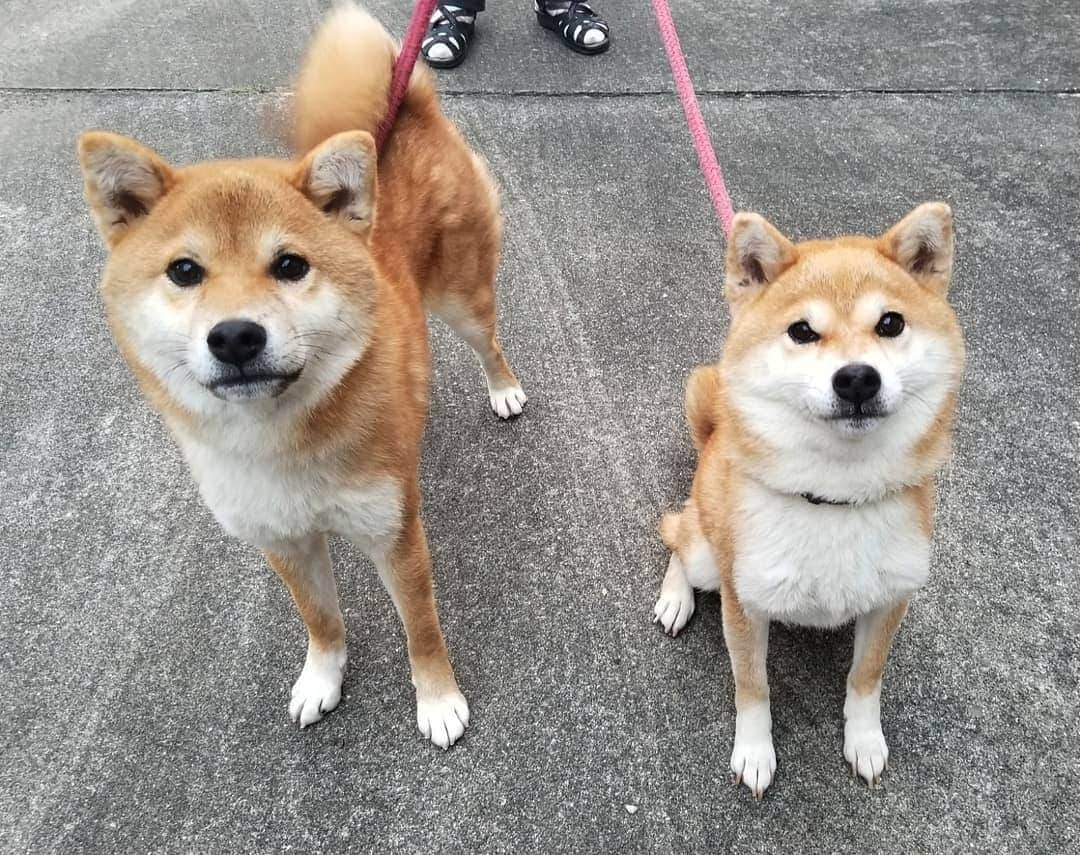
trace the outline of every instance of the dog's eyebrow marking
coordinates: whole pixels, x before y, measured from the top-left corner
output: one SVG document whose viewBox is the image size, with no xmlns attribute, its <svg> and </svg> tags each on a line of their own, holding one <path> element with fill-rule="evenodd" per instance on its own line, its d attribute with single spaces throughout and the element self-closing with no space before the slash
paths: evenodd
<svg viewBox="0 0 1080 855">
<path fill-rule="evenodd" d="M 290 251 L 295 247 L 295 242 L 290 234 L 276 227 L 272 227 L 260 233 L 258 241 L 258 250 L 261 258 L 269 263 Z"/>
<path fill-rule="evenodd" d="M 825 302 L 818 300 L 810 300 L 805 303 L 803 307 L 804 308 L 803 315 L 814 330 L 820 334 L 829 331 L 834 315 L 830 306 Z"/>
<path fill-rule="evenodd" d="M 876 323 L 882 314 L 889 306 L 889 300 L 884 293 L 873 291 L 859 296 L 852 309 L 852 316 L 857 323 L 872 325 Z"/>
</svg>

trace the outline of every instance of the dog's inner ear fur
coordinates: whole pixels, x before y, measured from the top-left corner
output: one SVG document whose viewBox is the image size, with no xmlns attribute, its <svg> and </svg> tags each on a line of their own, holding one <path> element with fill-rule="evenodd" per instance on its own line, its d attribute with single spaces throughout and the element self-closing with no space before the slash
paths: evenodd
<svg viewBox="0 0 1080 855">
<path fill-rule="evenodd" d="M 79 138 L 78 153 L 84 177 L 87 199 L 100 231 L 110 247 L 136 221 L 147 215 L 166 193 L 174 181 L 172 169 L 151 150 L 126 137 L 104 132 L 90 132 Z"/>
<path fill-rule="evenodd" d="M 764 218 L 757 214 L 740 212 L 734 219 L 727 249 L 725 290 L 728 300 L 734 307 L 745 300 L 759 293 L 796 261 L 798 256 L 795 246 Z"/>
<path fill-rule="evenodd" d="M 326 215 L 338 219 L 350 229 L 360 234 L 368 234 L 374 219 L 377 185 L 376 179 L 377 169 L 375 147 L 371 134 L 357 131 L 335 135 L 310 152 L 301 163 L 298 178 L 299 189 Z"/>
<path fill-rule="evenodd" d="M 953 234 L 951 210 L 947 204 L 939 202 L 921 204 L 890 229 L 880 238 L 879 246 L 882 253 L 905 269 L 919 283 L 942 294 L 946 292 L 950 282 L 953 257 Z"/>
</svg>

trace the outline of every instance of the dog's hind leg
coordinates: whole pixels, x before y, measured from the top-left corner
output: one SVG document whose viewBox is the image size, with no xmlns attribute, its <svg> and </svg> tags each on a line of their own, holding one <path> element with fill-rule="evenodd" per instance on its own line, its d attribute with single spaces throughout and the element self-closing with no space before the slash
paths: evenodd
<svg viewBox="0 0 1080 855">
<path fill-rule="evenodd" d="M 449 325 L 477 354 L 486 379 L 491 407 L 500 418 L 507 419 L 521 414 L 527 398 L 502 351 L 497 332 L 495 287 L 502 233 L 497 194 L 483 162 L 475 156 L 477 181 L 462 190 L 468 197 L 460 202 L 469 215 L 455 224 L 444 227 L 437 239 L 429 262 L 421 276 L 423 297 L 429 310 Z"/>
<path fill-rule="evenodd" d="M 670 557 L 668 565 L 661 588 L 660 595 L 653 609 L 653 622 L 661 625 L 665 633 L 674 637 L 683 629 L 695 610 L 695 597 L 693 588 L 687 578 L 683 563 L 677 553 L 673 552 Z"/>
<path fill-rule="evenodd" d="M 468 294 L 443 293 L 438 301 L 430 304 L 431 310 L 454 330 L 477 354 L 486 380 L 492 410 L 504 420 L 521 414 L 527 398 L 520 384 L 505 358 L 498 340 L 493 286 Z"/>
<path fill-rule="evenodd" d="M 666 514 L 661 523 L 661 532 L 665 543 L 672 551 L 658 601 L 654 607 L 654 623 L 660 623 L 666 633 L 674 637 L 683 629 L 695 611 L 695 590 L 717 590 L 720 582 L 718 571 L 711 547 L 701 531 L 696 508 L 690 500 L 680 514 Z"/>
</svg>

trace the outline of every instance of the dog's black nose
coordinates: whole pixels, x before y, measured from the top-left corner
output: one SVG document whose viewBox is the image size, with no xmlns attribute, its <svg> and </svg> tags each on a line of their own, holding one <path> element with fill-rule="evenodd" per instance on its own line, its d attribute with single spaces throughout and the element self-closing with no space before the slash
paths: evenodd
<svg viewBox="0 0 1080 855">
<path fill-rule="evenodd" d="M 867 364 L 861 363 L 850 363 L 837 370 L 833 376 L 832 381 L 833 388 L 838 397 L 854 404 L 861 404 L 873 398 L 881 388 L 881 376 L 875 368 Z"/>
<path fill-rule="evenodd" d="M 211 329 L 207 337 L 208 350 L 220 361 L 240 367 L 251 361 L 263 351 L 267 340 L 266 330 L 259 324 L 244 320 L 230 320 L 220 322 Z"/>
</svg>

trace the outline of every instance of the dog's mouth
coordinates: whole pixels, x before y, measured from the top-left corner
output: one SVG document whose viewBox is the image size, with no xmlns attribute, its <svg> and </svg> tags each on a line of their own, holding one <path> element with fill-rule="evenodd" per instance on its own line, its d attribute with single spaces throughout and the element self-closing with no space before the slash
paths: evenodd
<svg viewBox="0 0 1080 855">
<path fill-rule="evenodd" d="M 246 373 L 241 369 L 237 373 L 217 379 L 206 385 L 213 395 L 226 400 L 247 399 L 270 397 L 276 397 L 282 393 L 301 376 L 302 369 L 287 373 L 266 372 Z"/>
<path fill-rule="evenodd" d="M 872 428 L 888 415 L 888 411 L 878 402 L 872 401 L 856 404 L 841 401 L 835 406 L 834 410 L 828 417 L 829 421 L 840 424 L 843 428 L 857 432 Z"/>
</svg>

